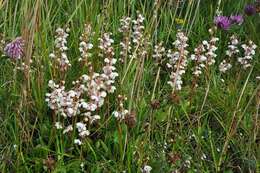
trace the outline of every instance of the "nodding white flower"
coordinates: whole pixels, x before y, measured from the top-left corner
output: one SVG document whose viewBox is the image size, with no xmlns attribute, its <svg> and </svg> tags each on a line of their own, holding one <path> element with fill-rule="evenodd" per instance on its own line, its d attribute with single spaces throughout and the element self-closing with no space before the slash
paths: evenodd
<svg viewBox="0 0 260 173">
<path fill-rule="evenodd" d="M 82 173 L 83 171 L 84 173 L 84 165 L 83 161 L 80 165 Z"/>
<path fill-rule="evenodd" d="M 65 134 L 71 131 L 73 131 L 73 129 L 72 125 L 67 126 L 63 131 L 63 134 Z"/>
<path fill-rule="evenodd" d="M 128 110 L 124 110 L 122 111 L 115 111 L 112 113 L 116 119 L 120 120 L 124 120 L 127 114 L 128 116 L 129 112 Z"/>
<path fill-rule="evenodd" d="M 152 169 L 152 167 L 148 165 L 145 165 L 141 170 L 142 173 L 150 173 Z"/>
<path fill-rule="evenodd" d="M 177 39 L 173 44 L 175 47 L 176 51 L 174 52 L 173 52 L 170 50 L 168 51 L 167 56 L 169 58 L 168 65 L 166 65 L 172 69 L 170 76 L 170 81 L 166 82 L 174 89 L 172 90 L 181 90 L 183 82 L 182 79 L 182 75 L 185 73 L 187 65 L 187 59 L 188 51 L 185 49 L 189 46 L 188 45 L 187 43 L 188 39 L 183 32 L 178 32 L 176 35 Z"/>
<path fill-rule="evenodd" d="M 79 136 L 83 138 L 90 135 L 90 132 L 88 130 L 84 130 L 84 131 L 79 132 Z"/>
<path fill-rule="evenodd" d="M 58 87 L 54 82 L 53 80 L 49 80 L 48 85 L 49 87 L 53 89 L 53 88 Z"/>
<path fill-rule="evenodd" d="M 206 160 L 207 156 L 203 153 L 201 157 L 202 160 Z"/>
<path fill-rule="evenodd" d="M 226 60 L 224 60 L 220 63 L 219 68 L 220 72 L 226 73 L 225 72 L 232 68 L 232 65 L 231 64 L 226 62 Z"/>
<path fill-rule="evenodd" d="M 248 43 L 249 44 L 244 44 L 240 47 L 242 47 L 244 51 L 244 55 L 243 57 L 239 57 L 238 60 L 238 61 L 242 66 L 245 69 L 249 68 L 250 66 L 251 68 L 251 62 L 255 54 L 255 50 L 257 47 L 254 43 L 254 42 L 250 40 Z"/>
<path fill-rule="evenodd" d="M 63 127 L 61 123 L 59 122 L 55 122 L 55 125 L 56 129 L 62 129 Z"/>
<path fill-rule="evenodd" d="M 14 143 L 13 148 L 16 149 L 17 147 L 16 143 L 15 145 Z"/>
<path fill-rule="evenodd" d="M 77 124 L 76 122 L 76 127 L 78 130 L 78 132 L 86 131 L 86 124 L 82 123 L 83 122 L 78 122 Z"/>
<path fill-rule="evenodd" d="M 74 144 L 78 145 L 82 145 L 82 143 L 80 139 L 75 139 L 74 142 Z"/>
<path fill-rule="evenodd" d="M 97 121 L 101 119 L 102 118 L 98 115 L 95 115 L 91 116 L 91 112 L 88 112 L 84 114 L 84 118 L 85 116 L 84 121 L 86 122 L 90 122 L 88 123 L 92 124 Z"/>
<path fill-rule="evenodd" d="M 52 53 L 48 56 L 52 59 L 56 58 L 56 55 L 53 53 Z"/>
</svg>

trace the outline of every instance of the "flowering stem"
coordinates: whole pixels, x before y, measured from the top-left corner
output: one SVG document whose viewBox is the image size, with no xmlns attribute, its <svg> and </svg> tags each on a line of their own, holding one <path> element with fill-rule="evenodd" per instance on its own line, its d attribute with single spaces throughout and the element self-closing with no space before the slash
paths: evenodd
<svg viewBox="0 0 260 173">
<path fill-rule="evenodd" d="M 120 153 L 122 154 L 120 154 L 122 157 L 123 160 L 123 154 L 124 156 L 123 151 L 122 138 L 122 129 L 119 121 L 117 122 L 118 132 L 118 137 L 119 139 L 118 138 L 119 142 Z"/>
<path fill-rule="evenodd" d="M 170 106 L 168 110 L 168 114 L 167 125 L 165 133 L 165 137 L 164 141 L 165 139 L 164 144 L 167 140 L 167 137 L 169 128 L 171 123 L 170 124 L 171 119 L 172 111 L 173 106 Z"/>
<path fill-rule="evenodd" d="M 239 123 L 242 118 L 243 114 L 239 116 L 239 114 L 237 117 L 237 115 L 239 111 L 240 102 L 241 102 L 243 96 L 250 77 L 253 70 L 253 66 L 250 71 L 243 87 L 237 103 L 235 111 L 234 110 L 230 126 L 228 132 L 226 136 L 225 142 L 223 146 L 222 151 L 220 155 L 220 156 L 217 169 L 218 173 L 220 170 L 220 168 L 222 164 L 223 159 L 228 147 L 228 145 L 232 137 L 235 133 Z"/>
<path fill-rule="evenodd" d="M 157 87 L 157 84 L 159 80 L 161 67 L 159 67 L 157 73 L 154 86 L 152 94 L 151 101 L 154 99 L 156 87 Z"/>
<path fill-rule="evenodd" d="M 257 137 L 259 125 L 258 120 L 260 105 L 260 91 L 258 88 L 257 92 L 257 96 L 255 97 L 257 97 L 256 101 L 257 103 L 256 107 L 256 111 L 254 119 L 255 124 L 254 125 L 254 133 L 253 142 L 255 142 Z"/>
<path fill-rule="evenodd" d="M 206 102 L 210 88 L 210 81 L 208 81 L 207 87 L 203 101 L 200 111 L 200 114 L 198 118 L 198 127 L 201 127 L 200 121 L 201 115 L 202 117 L 202 112 Z"/>
<path fill-rule="evenodd" d="M 126 75 L 127 75 L 129 70 L 132 65 L 133 59 L 136 57 L 133 55 L 130 60 L 127 67 L 124 75 L 123 76 L 122 80 L 121 81 L 121 85 L 122 85 L 125 79 Z"/>
</svg>

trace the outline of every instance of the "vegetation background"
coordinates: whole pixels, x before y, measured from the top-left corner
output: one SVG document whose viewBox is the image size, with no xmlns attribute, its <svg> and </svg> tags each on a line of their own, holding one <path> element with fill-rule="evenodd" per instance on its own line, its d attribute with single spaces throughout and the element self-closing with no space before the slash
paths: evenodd
<svg viewBox="0 0 260 173">
<path fill-rule="evenodd" d="M 217 8 L 227 15 L 243 13 L 244 5 L 253 1 L 241 0 L 185 0 L 178 2 L 174 0 L 159 0 L 155 6 L 153 0 L 20 0 L 0 0 L 0 29 L 1 37 L 9 41 L 22 34 L 27 43 L 25 53 L 24 62 L 28 65 L 31 58 L 30 72 L 15 70 L 18 65 L 3 55 L 0 59 L 0 172 L 132 172 L 140 172 L 145 165 L 151 166 L 153 172 L 260 172 L 260 142 L 258 113 L 260 100 L 259 81 L 255 78 L 260 74 L 259 47 L 251 69 L 245 71 L 240 67 L 234 68 L 230 73 L 223 75 L 218 70 L 218 65 L 213 67 L 209 76 L 203 75 L 200 80 L 199 85 L 191 100 L 189 98 L 191 73 L 187 72 L 184 81 L 184 89 L 179 93 L 180 99 L 178 104 L 170 101 L 169 96 L 171 89 L 167 82 L 169 78 L 169 72 L 163 66 L 155 87 L 154 98 L 158 100 L 160 104 L 159 109 L 153 109 L 150 104 L 158 69 L 152 57 L 153 51 L 152 46 L 147 48 L 148 54 L 142 67 L 137 59 L 126 69 L 128 64 L 117 64 L 119 75 L 116 93 L 109 96 L 102 110 L 101 117 L 98 127 L 92 127 L 90 136 L 82 146 L 76 146 L 73 142 L 74 136 L 65 136 L 55 130 L 51 112 L 45 101 L 45 94 L 49 91 L 48 82 L 53 76 L 49 55 L 53 49 L 55 29 L 59 27 L 69 26 L 71 31 L 68 42 L 69 56 L 72 66 L 66 75 L 66 81 L 68 85 L 84 73 L 77 61 L 80 55 L 78 49 L 79 37 L 83 31 L 85 23 L 90 23 L 95 33 L 93 40 L 94 45 L 98 45 L 98 38 L 105 32 L 111 32 L 115 41 L 116 58 L 119 58 L 119 44 L 121 37 L 118 29 L 122 16 L 136 17 L 138 11 L 145 16 L 145 34 L 150 36 L 151 46 L 163 40 L 166 49 L 171 48 L 178 28 L 184 30 L 189 38 L 190 52 L 203 40 L 209 38 L 208 29 L 214 25 L 213 21 Z M 216 64 L 220 63 L 225 55 L 225 50 L 230 36 L 235 33 L 243 40 L 251 39 L 260 47 L 260 15 L 246 17 L 243 25 L 235 27 L 227 31 L 218 30 L 217 35 L 220 39 Z M 125 94 L 128 98 L 127 104 L 136 114 L 136 123 L 133 129 L 122 123 L 118 123 L 111 115 L 117 104 L 117 94 Z M 93 56 L 91 60 L 97 68 L 103 60 L 97 56 Z M 136 75 L 141 71 L 141 75 L 137 81 Z M 153 17 L 156 12 L 156 18 Z"/>
</svg>

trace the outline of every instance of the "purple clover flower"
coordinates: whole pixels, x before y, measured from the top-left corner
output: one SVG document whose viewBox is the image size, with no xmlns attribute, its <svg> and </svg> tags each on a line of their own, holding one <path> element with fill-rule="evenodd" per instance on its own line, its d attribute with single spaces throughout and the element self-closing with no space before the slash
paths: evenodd
<svg viewBox="0 0 260 173">
<path fill-rule="evenodd" d="M 22 37 L 17 37 L 16 39 L 6 45 L 4 49 L 5 54 L 11 58 L 16 60 L 21 59 L 21 56 L 22 58 L 24 51 L 23 53 L 24 39 L 23 41 Z"/>
<path fill-rule="evenodd" d="M 249 16 L 255 15 L 256 13 L 256 8 L 253 4 L 249 4 L 245 6 L 244 10 L 245 14 L 247 14 Z"/>
<path fill-rule="evenodd" d="M 216 18 L 215 16 L 214 22 L 217 27 L 222 29 L 227 30 L 229 29 L 231 25 L 231 21 L 230 21 L 229 17 L 223 16 L 217 16 Z"/>
<path fill-rule="evenodd" d="M 236 24 L 241 25 L 242 24 L 244 20 L 242 15 L 231 15 L 230 18 L 232 24 Z"/>
</svg>

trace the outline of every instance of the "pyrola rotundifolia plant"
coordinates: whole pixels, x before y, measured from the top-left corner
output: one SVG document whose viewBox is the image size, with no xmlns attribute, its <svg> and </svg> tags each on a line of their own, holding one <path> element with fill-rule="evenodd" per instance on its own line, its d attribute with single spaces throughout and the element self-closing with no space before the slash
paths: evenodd
<svg viewBox="0 0 260 173">
<path fill-rule="evenodd" d="M 46 101 L 51 110 L 53 110 L 56 117 L 55 128 L 62 130 L 64 135 L 70 132 L 75 128 L 78 133 L 78 138 L 74 139 L 74 144 L 81 145 L 83 142 L 84 138 L 90 134 L 88 127 L 101 118 L 97 112 L 103 105 L 108 93 L 113 93 L 116 88 L 114 85 L 116 77 L 118 76 L 115 65 L 116 61 L 114 57 L 114 50 L 112 45 L 114 41 L 111 37 L 111 33 L 104 33 L 100 39 L 99 37 L 99 43 L 100 55 L 104 60 L 103 67 L 101 72 L 95 72 L 91 62 L 88 58 L 92 55 L 89 52 L 93 46 L 87 38 L 90 34 L 91 30 L 90 25 L 86 25 L 83 33 L 80 39 L 79 49 L 81 54 L 80 62 L 87 63 L 88 73 L 83 75 L 77 80 L 72 82 L 73 87 L 67 90 L 65 86 L 65 81 L 54 82 L 55 79 L 49 81 L 49 85 L 51 92 L 46 94 Z M 66 31 L 60 28 L 56 30 L 57 35 L 55 41 L 55 46 L 56 50 L 49 56 L 56 61 L 52 62 L 60 68 L 61 72 L 65 73 L 71 65 L 66 55 L 67 48 L 66 43 L 67 43 L 66 39 L 68 35 Z M 77 121 L 74 126 L 73 120 L 76 119 Z"/>
</svg>

